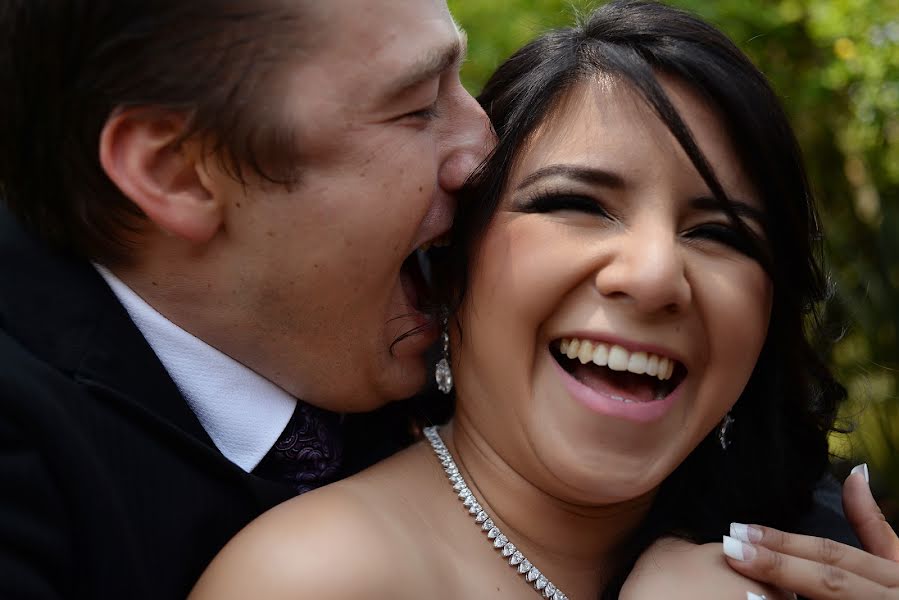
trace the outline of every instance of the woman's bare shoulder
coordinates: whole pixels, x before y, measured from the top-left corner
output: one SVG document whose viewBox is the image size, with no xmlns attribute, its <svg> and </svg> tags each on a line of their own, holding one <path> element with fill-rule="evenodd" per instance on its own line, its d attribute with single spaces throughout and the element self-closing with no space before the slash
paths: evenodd
<svg viewBox="0 0 899 600">
<path fill-rule="evenodd" d="M 400 519 L 389 505 L 389 495 L 378 494 L 363 478 L 352 478 L 308 493 L 277 506 L 255 520 L 230 541 L 209 566 L 192 592 L 192 600 L 252 598 L 276 600 L 283 598 L 312 597 L 337 600 L 355 598 L 396 598 L 404 583 L 414 590 L 416 581 L 403 582 L 397 566 L 424 560 L 409 544 Z M 418 565 L 414 570 L 402 569 L 403 572 L 420 573 L 425 565 Z"/>
<path fill-rule="evenodd" d="M 721 544 L 712 543 L 699 545 L 675 538 L 663 538 L 655 543 L 641 555 L 622 589 L 620 600 L 638 600 L 663 597 L 673 599 L 695 600 L 728 598 L 745 599 L 748 591 L 770 600 L 793 597 L 749 579 L 733 571 L 724 560 Z"/>
</svg>

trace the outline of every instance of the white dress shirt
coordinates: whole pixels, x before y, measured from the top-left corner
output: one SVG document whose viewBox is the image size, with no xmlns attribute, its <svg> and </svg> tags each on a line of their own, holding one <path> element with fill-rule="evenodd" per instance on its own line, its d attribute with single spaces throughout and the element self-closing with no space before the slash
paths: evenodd
<svg viewBox="0 0 899 600">
<path fill-rule="evenodd" d="M 252 471 L 275 443 L 284 430 L 296 407 L 296 398 L 260 375 L 181 328 L 163 316 L 102 265 L 95 265 L 165 368 L 205 430 L 223 455 L 247 472 Z"/>
</svg>

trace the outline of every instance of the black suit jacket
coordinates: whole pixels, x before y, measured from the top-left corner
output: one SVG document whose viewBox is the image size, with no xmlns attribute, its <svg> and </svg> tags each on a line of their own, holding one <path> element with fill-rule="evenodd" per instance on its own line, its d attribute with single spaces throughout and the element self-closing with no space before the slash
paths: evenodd
<svg viewBox="0 0 899 600">
<path fill-rule="evenodd" d="M 158 360 L 111 291 L 89 263 L 56 257 L 24 234 L 5 211 L 0 210 L 0 598 L 145 598 L 155 600 L 184 597 L 212 557 L 239 529 L 264 510 L 294 495 L 291 488 L 259 479 L 229 462 L 214 446 Z"/>
</svg>

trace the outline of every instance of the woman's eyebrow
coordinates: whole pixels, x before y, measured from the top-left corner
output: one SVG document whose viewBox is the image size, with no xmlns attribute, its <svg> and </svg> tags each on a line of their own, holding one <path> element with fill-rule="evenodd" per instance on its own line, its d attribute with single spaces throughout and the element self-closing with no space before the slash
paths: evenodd
<svg viewBox="0 0 899 600">
<path fill-rule="evenodd" d="M 555 177 L 563 177 L 585 183 L 619 189 L 625 187 L 626 183 L 623 177 L 615 173 L 597 168 L 563 164 L 557 164 L 544 167 L 530 174 L 517 186 L 516 190 L 521 190 L 531 186 L 545 179 Z"/>
</svg>

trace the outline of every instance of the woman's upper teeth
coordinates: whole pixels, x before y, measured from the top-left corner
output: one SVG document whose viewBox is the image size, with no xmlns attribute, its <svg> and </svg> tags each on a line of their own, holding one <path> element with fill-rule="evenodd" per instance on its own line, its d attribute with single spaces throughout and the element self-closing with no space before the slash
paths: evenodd
<svg viewBox="0 0 899 600">
<path fill-rule="evenodd" d="M 591 362 L 599 366 L 605 366 L 614 371 L 626 371 L 637 374 L 643 374 L 654 376 L 663 381 L 670 379 L 674 371 L 675 361 L 669 358 L 646 352 L 630 352 L 618 345 L 613 345 L 574 338 L 563 338 L 560 344 L 560 352 L 571 359 L 578 359 L 583 364 Z"/>
</svg>

